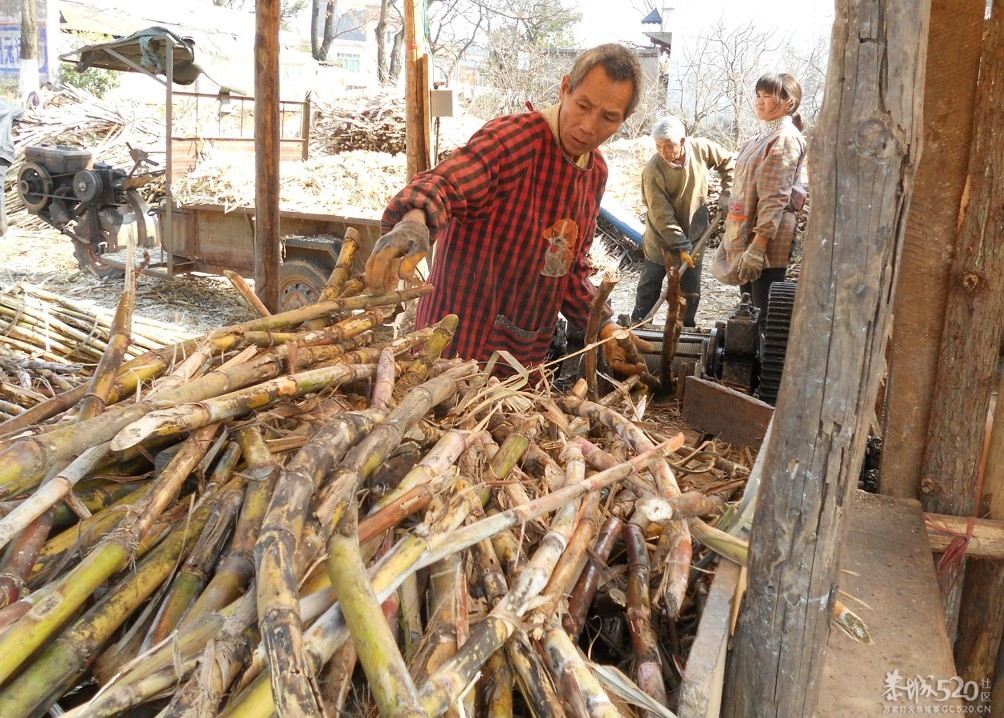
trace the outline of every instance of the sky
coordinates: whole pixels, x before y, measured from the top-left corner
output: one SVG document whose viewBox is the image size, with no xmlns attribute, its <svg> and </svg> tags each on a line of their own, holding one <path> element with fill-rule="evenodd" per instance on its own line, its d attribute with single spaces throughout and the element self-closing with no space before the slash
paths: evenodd
<svg viewBox="0 0 1004 718">
<path fill-rule="evenodd" d="M 834 15 L 834 0 L 720 0 L 650 0 L 649 4 L 670 6 L 674 37 L 698 34 L 704 29 L 717 24 L 720 18 L 727 25 L 753 23 L 764 28 L 772 27 L 785 34 L 812 36 L 829 35 Z M 641 35 L 642 30 L 658 30 L 655 26 L 642 26 L 640 21 L 644 15 L 637 8 L 643 7 L 643 0 L 578 0 L 576 4 L 584 17 L 577 29 L 577 34 L 584 47 L 611 41 L 626 41 L 648 45 L 647 38 Z"/>
</svg>

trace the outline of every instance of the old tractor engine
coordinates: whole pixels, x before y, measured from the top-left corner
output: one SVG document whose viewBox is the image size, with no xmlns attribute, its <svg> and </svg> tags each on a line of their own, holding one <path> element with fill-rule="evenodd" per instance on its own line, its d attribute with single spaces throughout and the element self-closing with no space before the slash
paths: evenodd
<svg viewBox="0 0 1004 718">
<path fill-rule="evenodd" d="M 138 249 L 156 247 L 160 244 L 158 219 L 137 190 L 163 172 L 137 174 L 137 169 L 144 163 L 153 164 L 142 150 L 131 149 L 135 165 L 130 173 L 101 162 L 91 163 L 91 152 L 77 148 L 29 146 L 25 148 L 25 161 L 17 176 L 17 190 L 27 209 L 70 238 L 73 242 L 74 254 L 81 268 L 89 268 L 103 277 L 120 270 L 123 265 L 111 256 L 126 248 L 130 239 Z"/>
</svg>

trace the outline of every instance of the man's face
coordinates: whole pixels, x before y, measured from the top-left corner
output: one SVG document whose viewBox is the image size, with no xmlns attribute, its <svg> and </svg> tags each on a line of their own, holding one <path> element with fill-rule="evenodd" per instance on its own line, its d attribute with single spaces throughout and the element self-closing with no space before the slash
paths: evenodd
<svg viewBox="0 0 1004 718">
<path fill-rule="evenodd" d="M 565 76 L 562 81 L 560 97 L 562 101 L 558 122 L 562 150 L 571 157 L 578 157 L 596 149 L 618 130 L 629 114 L 627 109 L 633 96 L 634 85 L 629 81 L 612 81 L 603 66 L 596 66 L 590 70 L 574 90 L 569 89 L 569 76 Z"/>
<path fill-rule="evenodd" d="M 660 140 L 655 143 L 657 150 L 660 155 L 668 164 L 676 166 L 682 165 L 685 155 L 685 138 L 676 141 L 668 139 L 664 140 Z"/>
</svg>

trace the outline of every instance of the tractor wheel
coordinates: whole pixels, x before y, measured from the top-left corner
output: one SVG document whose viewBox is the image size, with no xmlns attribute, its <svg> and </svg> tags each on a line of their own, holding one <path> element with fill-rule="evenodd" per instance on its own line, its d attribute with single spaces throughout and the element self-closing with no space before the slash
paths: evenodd
<svg viewBox="0 0 1004 718">
<path fill-rule="evenodd" d="M 73 241 L 73 254 L 81 270 L 92 272 L 101 279 L 116 279 L 124 276 L 124 270 L 118 267 L 107 264 L 101 260 L 101 255 L 94 249 L 92 245 L 81 242 Z"/>
<path fill-rule="evenodd" d="M 279 298 L 283 312 L 315 303 L 318 299 L 330 273 L 317 262 L 298 257 L 286 260 L 280 267 L 279 276 Z"/>
</svg>

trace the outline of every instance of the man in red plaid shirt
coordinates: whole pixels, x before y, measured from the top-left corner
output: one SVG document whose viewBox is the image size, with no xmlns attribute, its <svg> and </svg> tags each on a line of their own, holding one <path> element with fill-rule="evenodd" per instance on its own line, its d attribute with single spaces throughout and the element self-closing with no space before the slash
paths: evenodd
<svg viewBox="0 0 1004 718">
<path fill-rule="evenodd" d="M 392 199 L 383 216 L 384 235 L 375 246 L 367 266 L 367 284 L 376 292 L 386 291 L 411 273 L 429 248 L 430 234 L 437 244 L 429 281 L 436 290 L 419 301 L 416 320 L 419 327 L 428 325 L 453 312 L 461 319 L 451 350 L 463 358 L 487 361 L 494 351 L 508 350 L 523 366 L 532 367 L 543 363 L 554 335 L 559 311 L 574 325 L 585 328 L 595 288 L 590 281 L 589 253 L 608 171 L 598 147 L 615 133 L 636 107 L 642 87 L 642 72 L 633 53 L 619 44 L 606 44 L 581 53 L 570 73 L 562 79 L 559 103 L 547 109 L 492 119 L 464 145 L 431 170 L 416 174 L 408 185 Z M 645 363 L 628 364 L 623 350 L 613 340 L 604 344 L 611 366 L 625 375 L 644 371 Z M 609 339 L 616 328 L 606 307 L 601 337 Z"/>
</svg>

